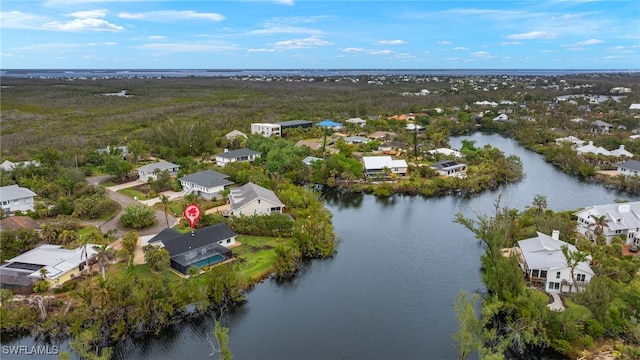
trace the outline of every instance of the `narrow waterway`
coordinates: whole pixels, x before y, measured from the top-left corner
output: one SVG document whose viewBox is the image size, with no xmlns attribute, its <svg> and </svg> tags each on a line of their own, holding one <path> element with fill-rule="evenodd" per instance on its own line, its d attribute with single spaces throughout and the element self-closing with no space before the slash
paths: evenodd
<svg viewBox="0 0 640 360">
<path fill-rule="evenodd" d="M 484 288 L 480 281 L 480 256 L 483 250 L 478 240 L 462 226 L 453 222 L 456 213 L 472 216 L 476 213 L 491 213 L 496 198 L 501 195 L 503 205 L 519 209 L 531 204 L 536 194 L 546 195 L 549 207 L 555 210 L 571 210 L 594 204 L 608 203 L 627 197 L 596 184 L 583 182 L 564 174 L 545 162 L 542 157 L 501 136 L 477 133 L 472 136 L 451 139 L 451 146 L 459 149 L 462 139 L 473 139 L 479 147 L 488 144 L 520 157 L 524 165 L 525 177 L 522 182 L 469 198 L 450 196 L 427 199 L 420 197 L 395 196 L 386 200 L 367 195 L 326 195 L 326 205 L 334 215 L 333 222 L 340 241 L 336 255 L 330 259 L 312 262 L 293 281 L 283 284 L 268 280 L 258 285 L 247 294 L 247 302 L 224 316 L 223 322 L 229 329 L 229 342 L 234 358 L 239 360 L 324 359 L 450 359 L 458 357 L 451 334 L 458 330 L 453 305 L 460 290 L 483 293 Z M 193 322 L 185 323 L 146 339 L 126 342 L 118 345 L 116 359 L 199 359 L 210 358 L 213 319 L 203 318 Z M 30 339 L 24 338 L 13 343 L 30 344 Z"/>
</svg>

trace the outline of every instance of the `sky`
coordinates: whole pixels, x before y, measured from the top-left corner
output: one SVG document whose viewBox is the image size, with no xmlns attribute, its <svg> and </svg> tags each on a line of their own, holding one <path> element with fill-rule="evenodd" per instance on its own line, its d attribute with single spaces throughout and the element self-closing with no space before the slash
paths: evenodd
<svg viewBox="0 0 640 360">
<path fill-rule="evenodd" d="M 448 1 L 444 0 L 384 1 L 251 0 L 219 1 L 43 0 L 1 0 L 0 5 L 0 69 L 603 69 L 640 69 L 640 0 Z"/>
</svg>

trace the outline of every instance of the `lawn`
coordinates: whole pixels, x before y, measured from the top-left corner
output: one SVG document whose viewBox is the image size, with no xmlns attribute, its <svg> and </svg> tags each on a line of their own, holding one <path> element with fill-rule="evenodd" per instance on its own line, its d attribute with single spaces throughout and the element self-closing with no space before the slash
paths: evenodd
<svg viewBox="0 0 640 360">
<path fill-rule="evenodd" d="M 274 248 L 279 245 L 292 245 L 293 239 L 289 238 L 261 237 L 253 236 L 239 235 L 236 240 L 242 244 L 232 249 L 234 255 L 239 266 L 239 270 L 248 284 L 252 284 L 258 282 L 267 277 L 273 272 L 273 267 L 277 258 Z"/>
<path fill-rule="evenodd" d="M 139 191 L 134 188 L 126 188 L 117 191 L 118 193 L 126 196 L 133 199 L 137 197 L 138 200 L 146 200 L 151 199 L 144 193 Z"/>
</svg>

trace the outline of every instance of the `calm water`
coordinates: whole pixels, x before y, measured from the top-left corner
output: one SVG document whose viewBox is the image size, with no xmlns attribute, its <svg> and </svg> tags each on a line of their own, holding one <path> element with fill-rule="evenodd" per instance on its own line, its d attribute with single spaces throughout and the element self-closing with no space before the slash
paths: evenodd
<svg viewBox="0 0 640 360">
<path fill-rule="evenodd" d="M 459 149 L 462 138 L 475 140 L 479 146 L 490 144 L 522 158 L 526 175 L 523 182 L 471 198 L 447 197 L 428 199 L 417 197 L 395 196 L 389 199 L 378 199 L 372 196 L 327 196 L 326 203 L 334 215 L 333 222 L 340 241 L 336 255 L 329 260 L 314 261 L 290 283 L 278 284 L 270 280 L 259 284 L 247 294 L 247 303 L 224 316 L 223 323 L 230 328 L 229 343 L 235 359 L 310 359 L 453 359 L 457 356 L 451 334 L 458 330 L 453 304 L 460 290 L 482 293 L 485 289 L 481 283 L 479 258 L 483 250 L 474 236 L 460 225 L 452 222 L 457 211 L 471 217 L 476 212 L 490 214 L 495 198 L 502 193 L 503 204 L 520 209 L 531 204 L 536 193 L 547 196 L 549 207 L 555 210 L 570 210 L 594 204 L 609 203 L 624 196 L 595 184 L 580 182 L 545 163 L 542 157 L 498 135 L 478 135 L 452 139 L 451 146 Z M 116 359 L 210 359 L 211 348 L 207 337 L 212 335 L 212 319 L 207 317 L 166 330 L 160 336 L 119 344 Z M 11 344 L 31 344 L 32 339 L 24 338 Z"/>
</svg>

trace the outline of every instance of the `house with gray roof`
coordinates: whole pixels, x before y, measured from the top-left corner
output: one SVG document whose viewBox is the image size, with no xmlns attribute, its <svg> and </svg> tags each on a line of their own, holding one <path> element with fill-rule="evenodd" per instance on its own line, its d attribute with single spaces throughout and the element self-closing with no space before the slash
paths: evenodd
<svg viewBox="0 0 640 360">
<path fill-rule="evenodd" d="M 186 233 L 182 233 L 170 228 L 164 230 L 148 241 L 155 246 L 163 247 L 169 254 L 171 267 L 184 275 L 188 274 L 188 268 L 193 267 L 204 269 L 224 262 L 233 258 L 232 252 L 229 248 L 236 244 L 236 233 L 225 223 L 219 223 Z"/>
<path fill-rule="evenodd" d="M 277 213 L 281 213 L 285 206 L 278 198 L 273 191 L 250 182 L 241 187 L 232 188 L 229 196 L 230 208 L 228 215 L 233 216 L 238 216 L 243 215 L 247 216 L 256 215 L 267 215 Z"/>
<path fill-rule="evenodd" d="M 601 120 L 597 120 L 592 123 L 592 125 L 591 132 L 595 133 L 606 134 L 610 133 L 613 129 L 615 127 L 611 124 Z"/>
<path fill-rule="evenodd" d="M 193 193 L 198 196 L 208 200 L 221 196 L 221 192 L 233 184 L 233 182 L 228 180 L 229 176 L 212 170 L 205 170 L 185 176 L 179 179 L 179 181 L 186 195 Z"/>
<path fill-rule="evenodd" d="M 453 160 L 442 160 L 444 161 L 439 161 L 432 164 L 431 168 L 435 169 L 439 174 L 440 176 L 451 177 L 465 177 L 466 175 L 467 165 Z"/>
<path fill-rule="evenodd" d="M 261 156 L 260 153 L 253 150 L 246 148 L 241 149 L 233 150 L 226 150 L 222 153 L 216 155 L 216 165 L 223 167 L 228 163 L 235 162 L 253 162 L 257 158 Z"/>
<path fill-rule="evenodd" d="M 588 261 L 580 262 L 574 270 L 573 279 L 571 276 L 571 270 L 562 251 L 562 247 L 566 246 L 569 252 L 576 252 L 577 248 L 573 245 L 559 240 L 559 231 L 554 230 L 551 236 L 538 232 L 536 237 L 524 240 L 518 241 L 518 247 L 520 251 L 520 255 L 518 260 L 528 282 L 533 285 L 544 287 L 545 291 L 549 293 L 556 292 L 575 292 L 583 290 L 594 275 L 594 273 L 590 266 L 590 255 Z"/>
<path fill-rule="evenodd" d="M 388 173 L 394 174 L 398 176 L 406 176 L 408 169 L 408 165 L 404 159 L 394 159 L 390 156 L 363 156 L 362 159 L 364 165 L 365 175 L 371 178 L 381 177 L 386 179 L 388 177 Z"/>
<path fill-rule="evenodd" d="M 171 177 L 177 176 L 180 166 L 169 162 L 161 161 L 145 165 L 137 169 L 137 172 L 140 180 L 147 182 L 151 179 L 156 181 L 158 172 L 167 171 Z"/>
<path fill-rule="evenodd" d="M 623 163 L 618 165 L 617 167 L 617 171 L 619 175 L 630 176 L 639 176 L 640 174 L 640 161 L 636 160 L 628 160 Z"/>
<path fill-rule="evenodd" d="M 34 211 L 34 206 L 36 193 L 27 188 L 16 185 L 0 186 L 0 198 L 1 208 L 3 213 L 12 213 L 18 211 Z"/>
<path fill-rule="evenodd" d="M 596 205 L 590 206 L 573 214 L 577 217 L 577 231 L 592 239 L 596 239 L 595 233 L 597 224 L 595 219 L 604 218 L 605 222 L 601 230 L 607 244 L 610 244 L 613 238 L 622 235 L 624 244 L 640 244 L 640 201 L 635 202 Z"/>
<path fill-rule="evenodd" d="M 6 160 L 0 164 L 0 169 L 6 171 L 11 171 L 15 169 L 16 168 L 20 167 L 37 166 L 35 167 L 41 166 L 39 162 L 35 160 L 18 162 L 12 162 L 8 160 Z"/>
</svg>

